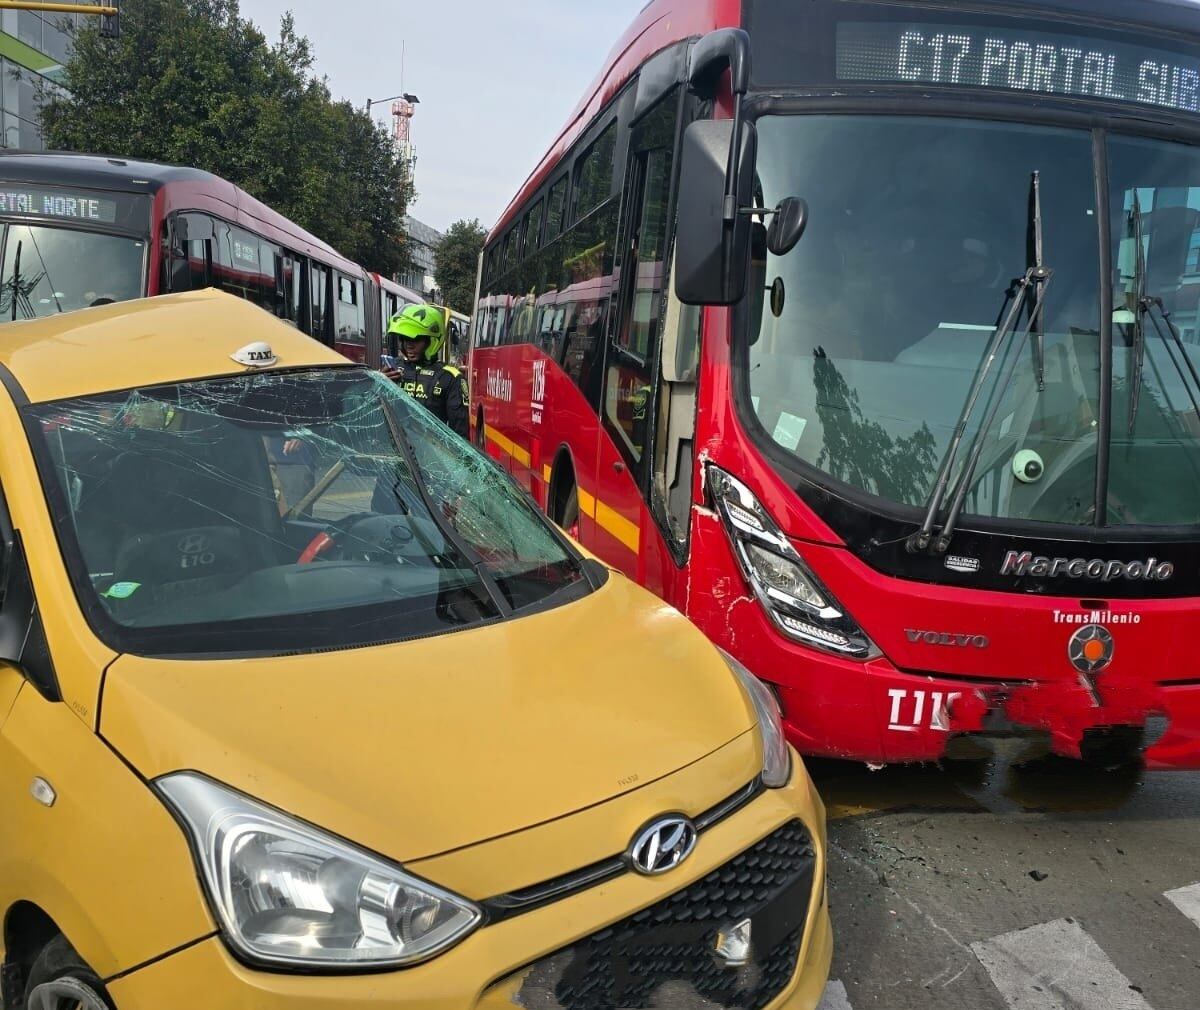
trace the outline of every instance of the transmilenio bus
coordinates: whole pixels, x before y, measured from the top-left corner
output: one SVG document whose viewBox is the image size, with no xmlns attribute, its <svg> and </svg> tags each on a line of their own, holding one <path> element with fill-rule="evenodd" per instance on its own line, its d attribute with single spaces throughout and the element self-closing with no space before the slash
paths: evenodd
<svg viewBox="0 0 1200 1010">
<path fill-rule="evenodd" d="M 921 0 L 653 0 L 639 16 L 553 146 L 490 235 L 482 260 L 471 367 L 474 433 L 546 510 L 595 553 L 660 595 L 779 692 L 792 742 L 802 751 L 884 763 L 938 759 L 960 734 L 1038 734 L 1059 754 L 1109 763 L 1139 756 L 1153 769 L 1200 767 L 1200 663 L 1189 647 L 1200 600 L 1200 9 L 1170 0 Z"/>
<path fill-rule="evenodd" d="M 214 287 L 250 300 L 353 360 L 378 365 L 384 345 L 385 322 L 407 305 L 423 302 L 420 295 L 364 269 L 228 181 L 196 169 L 111 158 L 69 154 L 37 154 L 0 152 L 0 250 L 0 322 L 27 319 L 133 298 Z"/>
</svg>

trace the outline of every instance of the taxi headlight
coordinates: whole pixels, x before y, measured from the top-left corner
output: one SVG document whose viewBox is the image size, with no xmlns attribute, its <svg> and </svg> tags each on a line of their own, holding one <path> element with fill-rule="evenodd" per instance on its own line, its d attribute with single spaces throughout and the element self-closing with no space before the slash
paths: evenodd
<svg viewBox="0 0 1200 1010">
<path fill-rule="evenodd" d="M 478 927 L 483 914 L 474 904 L 408 874 L 399 867 L 194 773 L 179 773 L 157 780 L 156 788 L 185 825 L 191 837 L 205 887 L 229 943 L 244 959 L 271 967 L 316 970 L 349 970 L 407 966 L 436 956 Z"/>
<path fill-rule="evenodd" d="M 761 777 L 764 785 L 770 788 L 783 788 L 791 778 L 791 756 L 782 725 L 782 717 L 779 705 L 771 689 L 751 673 L 734 658 L 722 650 L 725 660 L 748 696 L 757 717 L 764 755 Z"/>
</svg>

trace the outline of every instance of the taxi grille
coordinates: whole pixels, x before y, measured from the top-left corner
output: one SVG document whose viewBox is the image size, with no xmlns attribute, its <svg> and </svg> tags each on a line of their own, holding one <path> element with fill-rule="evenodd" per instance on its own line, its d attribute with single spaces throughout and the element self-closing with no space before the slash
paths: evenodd
<svg viewBox="0 0 1200 1010">
<path fill-rule="evenodd" d="M 761 1010 L 784 990 L 795 972 L 812 890 L 815 859 L 809 835 L 800 822 L 791 822 L 689 887 L 548 958 L 528 970 L 516 1002 L 529 1010 L 629 1010 L 646 1007 L 692 1010 L 707 1008 Z M 718 934 L 749 918 L 752 923 L 752 953 L 746 966 L 729 967 L 717 956 Z"/>
</svg>

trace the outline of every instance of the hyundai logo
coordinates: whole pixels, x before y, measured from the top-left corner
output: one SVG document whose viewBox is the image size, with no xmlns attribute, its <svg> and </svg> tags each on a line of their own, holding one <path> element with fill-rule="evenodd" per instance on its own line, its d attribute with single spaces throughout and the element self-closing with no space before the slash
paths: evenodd
<svg viewBox="0 0 1200 1010">
<path fill-rule="evenodd" d="M 629 858 L 634 869 L 642 875 L 651 876 L 661 875 L 675 868 L 690 856 L 697 842 L 697 831 L 692 822 L 685 817 L 677 815 L 662 818 L 649 825 L 636 836 L 629 851 Z"/>
</svg>

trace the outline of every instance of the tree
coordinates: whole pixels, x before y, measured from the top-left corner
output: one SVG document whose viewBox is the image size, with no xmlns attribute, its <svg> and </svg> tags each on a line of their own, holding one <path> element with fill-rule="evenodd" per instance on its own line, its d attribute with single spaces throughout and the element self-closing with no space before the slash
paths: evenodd
<svg viewBox="0 0 1200 1010">
<path fill-rule="evenodd" d="M 475 299 L 478 262 L 487 234 L 476 218 L 470 221 L 461 220 L 454 223 L 434 251 L 435 265 L 435 280 L 442 293 L 443 301 L 448 307 L 467 314 L 472 314 Z"/>
<path fill-rule="evenodd" d="M 272 46 L 250 21 L 241 17 L 237 0 L 123 0 L 121 40 L 103 39 L 96 25 L 81 28 L 62 82 L 68 92 L 47 94 L 42 123 L 49 148 L 96 153 L 190 165 L 223 176 L 368 268 L 388 275 L 408 268 L 408 256 L 403 219 L 412 191 L 407 168 L 382 127 L 348 103 L 334 101 L 324 80 L 314 76 L 311 43 L 296 33 L 291 15 L 283 17 L 280 42 Z"/>
</svg>

